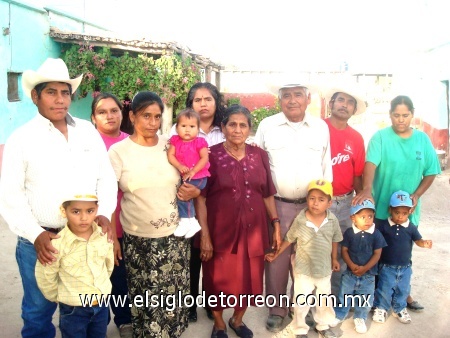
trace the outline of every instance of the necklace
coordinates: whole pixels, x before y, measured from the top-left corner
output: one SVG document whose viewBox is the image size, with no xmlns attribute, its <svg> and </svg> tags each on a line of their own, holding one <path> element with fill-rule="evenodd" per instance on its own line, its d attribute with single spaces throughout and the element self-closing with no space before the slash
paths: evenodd
<svg viewBox="0 0 450 338">
<path fill-rule="evenodd" d="M 228 148 L 227 144 L 226 146 L 226 142 L 224 142 L 223 145 L 226 151 L 234 158 L 239 161 L 244 157 L 245 157 L 245 143 L 243 148 L 243 153 L 241 157 L 240 155 L 232 152 L 230 148 Z"/>
</svg>

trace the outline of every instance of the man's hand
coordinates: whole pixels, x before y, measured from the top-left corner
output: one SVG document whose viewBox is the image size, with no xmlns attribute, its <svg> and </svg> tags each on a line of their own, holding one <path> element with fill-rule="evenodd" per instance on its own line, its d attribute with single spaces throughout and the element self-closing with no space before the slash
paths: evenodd
<svg viewBox="0 0 450 338">
<path fill-rule="evenodd" d="M 107 235 L 108 241 L 110 243 L 114 243 L 114 235 L 111 226 L 110 221 L 105 216 L 99 215 L 98 215 L 95 221 L 102 229 L 102 233 Z"/>
<path fill-rule="evenodd" d="M 58 238 L 61 236 L 48 231 L 44 231 L 35 239 L 34 245 L 37 255 L 38 260 L 42 265 L 51 264 L 56 260 L 55 254 L 58 254 L 58 252 L 51 243 L 51 240 Z"/>
</svg>

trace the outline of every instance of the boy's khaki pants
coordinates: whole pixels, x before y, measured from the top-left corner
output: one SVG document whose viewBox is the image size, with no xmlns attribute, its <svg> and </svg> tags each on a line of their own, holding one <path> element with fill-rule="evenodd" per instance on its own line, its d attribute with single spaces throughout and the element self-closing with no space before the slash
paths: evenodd
<svg viewBox="0 0 450 338">
<path fill-rule="evenodd" d="M 329 328 L 329 323 L 336 317 L 333 308 L 333 302 L 329 299 L 326 298 L 331 292 L 330 276 L 319 278 L 315 278 L 300 274 L 295 274 L 294 293 L 295 293 L 294 306 L 294 317 L 291 326 L 295 335 L 307 334 L 309 327 L 305 321 L 306 316 L 311 308 L 317 330 L 325 330 Z M 316 288 L 316 294 L 313 295 L 314 288 Z M 307 303 L 303 305 L 298 304 Z"/>
</svg>

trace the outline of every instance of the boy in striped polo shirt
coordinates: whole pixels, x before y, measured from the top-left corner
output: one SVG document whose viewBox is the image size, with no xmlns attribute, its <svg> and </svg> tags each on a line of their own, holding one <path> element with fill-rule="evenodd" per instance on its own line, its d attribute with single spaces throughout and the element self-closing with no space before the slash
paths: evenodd
<svg viewBox="0 0 450 338">
<path fill-rule="evenodd" d="M 296 250 L 294 268 L 294 289 L 295 293 L 294 308 L 294 317 L 292 323 L 279 334 L 283 336 L 288 330 L 298 338 L 306 338 L 309 327 L 304 320 L 310 308 L 308 299 L 316 287 L 316 310 L 313 314 L 316 325 L 316 331 L 323 337 L 329 338 L 336 337 L 329 327 L 335 317 L 332 302 L 326 300 L 322 295 L 329 295 L 331 291 L 330 279 L 332 271 L 339 271 L 340 267 L 337 257 L 338 244 L 343 238 L 338 221 L 335 215 L 328 210 L 332 202 L 332 186 L 330 182 L 323 180 L 314 180 L 308 185 L 307 207 L 300 212 L 293 222 L 278 252 L 266 254 L 266 258 L 270 263 L 280 254 L 293 243 L 296 243 Z"/>
</svg>

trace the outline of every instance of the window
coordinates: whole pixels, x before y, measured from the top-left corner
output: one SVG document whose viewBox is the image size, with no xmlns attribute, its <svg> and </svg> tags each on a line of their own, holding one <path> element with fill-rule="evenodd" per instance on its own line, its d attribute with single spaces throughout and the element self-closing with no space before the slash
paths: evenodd
<svg viewBox="0 0 450 338">
<path fill-rule="evenodd" d="M 18 86 L 20 74 L 22 73 L 8 72 L 7 76 L 8 84 L 8 101 L 13 102 L 20 101 L 19 92 L 19 86 Z"/>
</svg>

